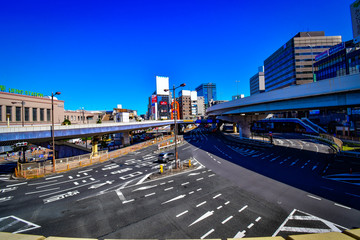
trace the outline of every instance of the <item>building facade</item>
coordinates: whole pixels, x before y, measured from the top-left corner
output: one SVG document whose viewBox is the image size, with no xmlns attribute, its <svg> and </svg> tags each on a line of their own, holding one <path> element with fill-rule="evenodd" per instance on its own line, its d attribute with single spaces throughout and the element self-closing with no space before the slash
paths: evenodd
<svg viewBox="0 0 360 240">
<path fill-rule="evenodd" d="M 217 100 L 216 88 L 216 84 L 212 83 L 206 83 L 199 85 L 196 89 L 197 95 L 199 96 L 203 96 L 204 98 L 205 105 L 205 109 L 207 109 L 209 105 L 209 101 L 212 100 Z"/>
<path fill-rule="evenodd" d="M 289 86 L 309 83 L 314 81 L 314 70 L 313 65 L 315 56 L 332 47 L 342 42 L 341 36 L 326 36 L 322 30 L 318 32 L 300 32 L 287 42 L 274 53 L 264 61 L 265 75 L 265 91 L 269 91 Z"/>
<path fill-rule="evenodd" d="M 355 44 L 351 39 L 351 41 L 343 42 L 316 56 L 316 61 L 314 65 L 316 77 L 317 80 L 321 80 L 330 78 L 352 74 L 359 73 L 360 71 L 360 48 L 359 44 Z"/>
<path fill-rule="evenodd" d="M 31 96 L 20 94 L 12 93 L 1 91 L 0 94 L 0 126 L 5 126 L 8 124 L 11 126 L 16 125 L 20 125 L 28 126 L 37 125 L 52 124 L 52 112 L 51 97 L 43 97 Z M 64 119 L 64 101 L 59 100 L 54 96 L 54 124 L 61 124 Z"/>
<path fill-rule="evenodd" d="M 251 77 L 250 80 L 250 95 L 252 95 L 266 91 L 265 90 L 265 79 L 264 66 L 262 66 L 258 68 L 258 73 Z"/>
<path fill-rule="evenodd" d="M 197 115 L 198 117 L 202 117 L 205 116 L 205 106 L 204 97 L 202 96 L 197 96 Z"/>
<path fill-rule="evenodd" d="M 168 77 L 156 76 L 156 90 L 149 98 L 148 110 L 147 114 L 147 118 L 152 120 L 156 120 L 160 119 L 163 120 L 167 120 L 171 119 L 171 113 L 170 111 L 172 99 L 171 98 L 171 93 L 169 90 L 169 79 Z M 166 89 L 167 91 L 164 90 Z"/>
</svg>

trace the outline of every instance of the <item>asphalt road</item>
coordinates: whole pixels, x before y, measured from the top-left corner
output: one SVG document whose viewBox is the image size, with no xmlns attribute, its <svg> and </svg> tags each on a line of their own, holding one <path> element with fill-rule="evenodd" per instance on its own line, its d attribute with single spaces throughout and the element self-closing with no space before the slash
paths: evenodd
<svg viewBox="0 0 360 240">
<path fill-rule="evenodd" d="M 284 236 L 295 233 L 331 231 L 340 231 L 346 228 L 360 227 L 359 196 L 359 186 L 323 178 L 323 173 L 329 162 L 327 158 L 327 146 L 305 139 L 295 139 L 295 136 L 282 136 L 276 139 L 278 146 L 268 149 L 256 148 L 238 145 L 217 135 L 209 134 L 196 130 L 185 136 L 189 143 L 179 147 L 179 156 L 183 161 L 193 156 L 196 168 L 190 172 L 150 181 L 148 175 L 158 171 L 159 164 L 153 146 L 104 163 L 55 175 L 42 179 L 26 181 L 0 181 L 0 231 L 38 234 L 49 236 L 107 238 L 178 238 L 224 238 L 280 235 Z"/>
</svg>

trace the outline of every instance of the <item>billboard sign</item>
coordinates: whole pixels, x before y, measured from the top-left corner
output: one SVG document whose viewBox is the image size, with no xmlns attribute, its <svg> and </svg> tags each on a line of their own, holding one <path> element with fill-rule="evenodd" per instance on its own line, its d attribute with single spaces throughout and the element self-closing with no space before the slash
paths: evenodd
<svg viewBox="0 0 360 240">
<path fill-rule="evenodd" d="M 343 42 L 339 44 L 338 44 L 333 47 L 329 49 L 329 55 L 331 55 L 345 48 L 345 43 Z"/>
<path fill-rule="evenodd" d="M 356 0 L 355 2 L 350 5 L 351 16 L 353 32 L 353 38 L 355 39 L 359 37 L 360 35 L 360 0 Z"/>
<path fill-rule="evenodd" d="M 316 56 L 315 57 L 315 61 L 319 61 L 327 57 L 328 55 L 329 57 L 329 53 L 328 50 L 325 51 Z"/>
<path fill-rule="evenodd" d="M 160 101 L 160 105 L 167 105 L 169 104 L 165 101 Z"/>
<path fill-rule="evenodd" d="M 159 95 L 169 95 L 169 91 L 164 91 L 165 89 L 169 89 L 169 77 L 156 76 L 156 94 Z"/>
<path fill-rule="evenodd" d="M 157 95 L 152 95 L 151 100 L 152 103 L 157 103 Z"/>
</svg>

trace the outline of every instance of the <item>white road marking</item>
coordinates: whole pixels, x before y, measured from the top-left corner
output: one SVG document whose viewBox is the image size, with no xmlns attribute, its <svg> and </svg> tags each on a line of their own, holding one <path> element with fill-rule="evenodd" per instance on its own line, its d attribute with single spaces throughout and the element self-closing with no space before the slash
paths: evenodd
<svg viewBox="0 0 360 240">
<path fill-rule="evenodd" d="M 16 185 L 15 187 L 6 188 L 2 189 L 0 189 L 0 193 L 3 193 L 13 191 L 17 189 Z"/>
<path fill-rule="evenodd" d="M 191 191 L 190 193 L 189 191 L 189 195 L 193 194 L 194 192 L 195 191 Z"/>
<path fill-rule="evenodd" d="M 352 196 L 359 197 L 360 199 L 360 195 L 353 194 L 351 193 L 346 193 L 348 192 L 344 193 Z"/>
<path fill-rule="evenodd" d="M 120 190 L 121 189 L 119 189 L 115 190 L 115 191 L 121 201 L 124 201 L 125 199 L 124 195 L 123 194 Z"/>
<path fill-rule="evenodd" d="M 167 201 L 163 202 L 162 205 L 167 203 L 181 199 L 185 197 L 187 195 L 180 195 L 176 197 Z"/>
<path fill-rule="evenodd" d="M 213 199 L 215 199 L 223 194 L 219 194 L 213 197 Z"/>
<path fill-rule="evenodd" d="M 229 216 L 229 217 L 222 221 L 221 223 L 224 224 L 233 218 L 233 216 Z"/>
<path fill-rule="evenodd" d="M 215 176 L 215 174 L 212 174 L 207 177 L 210 177 Z"/>
<path fill-rule="evenodd" d="M 221 209 L 223 206 L 219 206 L 218 208 L 217 206 L 217 210 Z"/>
<path fill-rule="evenodd" d="M 295 232 L 308 233 L 324 233 L 332 231 L 329 229 L 324 229 L 310 228 L 294 227 L 284 227 L 280 230 L 283 231 Z"/>
<path fill-rule="evenodd" d="M 11 233 L 15 234 L 20 233 L 31 230 L 42 227 L 38 225 L 25 220 L 12 215 L 13 216 L 11 216 L 0 218 L 0 222 L 7 219 L 12 218 L 16 220 L 6 226 L 0 229 L 0 231 L 1 231 L 5 230 L 7 226 L 12 226 L 17 223 L 21 222 L 27 224 L 27 226 L 22 227 L 18 230 L 14 232 Z M 30 226 L 32 227 L 29 227 Z"/>
<path fill-rule="evenodd" d="M 89 169 L 87 170 L 77 172 L 80 173 L 85 173 L 91 171 L 93 171 L 93 169 Z"/>
<path fill-rule="evenodd" d="M 340 204 L 335 203 L 334 205 L 338 206 L 339 207 L 340 207 L 351 210 L 351 208 Z"/>
<path fill-rule="evenodd" d="M 7 196 L 9 197 L 4 197 L 0 198 L 0 203 L 3 202 L 10 200 L 14 197 L 12 196 Z"/>
<path fill-rule="evenodd" d="M 189 227 L 209 217 L 213 215 L 214 211 L 208 211 L 199 218 L 192 223 L 187 227 Z"/>
<path fill-rule="evenodd" d="M 240 231 L 232 238 L 243 238 L 245 235 L 246 231 L 245 230 L 241 232 Z"/>
<path fill-rule="evenodd" d="M 205 238 L 213 232 L 216 230 L 212 229 L 210 231 L 203 235 L 200 239 L 204 239 Z"/>
<path fill-rule="evenodd" d="M 199 175 L 201 173 L 199 172 L 195 173 L 191 173 L 187 176 L 192 176 Z"/>
<path fill-rule="evenodd" d="M 188 182 L 184 182 L 186 183 L 182 183 L 181 186 L 188 185 L 190 183 Z"/>
<path fill-rule="evenodd" d="M 39 193 L 43 192 L 56 190 L 60 189 L 60 187 L 56 187 L 58 188 L 47 189 L 39 191 L 32 192 L 28 192 L 24 194 L 27 195 Z"/>
<path fill-rule="evenodd" d="M 254 225 L 252 222 L 247 228 L 249 229 L 253 227 Z"/>
<path fill-rule="evenodd" d="M 227 205 L 231 202 L 229 201 L 228 201 L 223 204 Z"/>
<path fill-rule="evenodd" d="M 61 200 L 65 198 L 74 196 L 80 193 L 79 191 L 75 190 L 76 191 L 68 192 L 61 194 L 49 197 L 50 198 L 44 199 L 43 200 L 44 204 L 50 203 L 56 201 Z"/>
<path fill-rule="evenodd" d="M 172 187 L 164 189 L 164 191 L 172 190 L 174 187 Z"/>
<path fill-rule="evenodd" d="M 157 194 L 154 192 L 146 195 L 144 196 L 147 197 Z"/>
<path fill-rule="evenodd" d="M 259 217 L 254 221 L 259 222 L 261 219 L 261 217 Z"/>
<path fill-rule="evenodd" d="M 135 201 L 135 199 L 132 199 L 128 200 L 121 202 L 124 204 Z"/>
<path fill-rule="evenodd" d="M 196 204 L 196 208 L 205 204 L 206 204 L 206 201 L 205 201 L 201 203 L 197 205 Z"/>
<path fill-rule="evenodd" d="M 138 181 L 139 182 L 134 185 L 138 185 L 144 182 L 151 174 L 152 173 L 145 175 L 143 178 Z"/>
<path fill-rule="evenodd" d="M 40 198 L 54 194 L 62 192 L 64 192 L 75 189 L 89 185 L 93 183 L 95 183 L 93 182 L 91 183 L 84 184 L 80 186 L 79 186 L 66 189 L 62 190 L 52 193 L 46 194 L 39 196 Z M 100 182 L 99 181 L 98 179 L 97 181 L 94 182 Z"/>
<path fill-rule="evenodd" d="M 8 185 L 5 187 L 10 187 L 22 185 L 29 184 L 27 182 L 24 182 L 20 183 Z"/>
<path fill-rule="evenodd" d="M 177 218 L 189 212 L 188 211 L 188 210 L 185 211 L 177 215 L 176 214 L 176 218 Z"/>
<path fill-rule="evenodd" d="M 204 179 L 205 178 L 200 178 L 196 179 L 196 181 L 200 181 Z"/>
<path fill-rule="evenodd" d="M 322 199 L 311 195 L 306 195 L 309 197 L 320 201 Z"/>
<path fill-rule="evenodd" d="M 245 206 L 238 211 L 238 212 L 242 212 L 244 210 L 249 206 L 247 205 L 245 205 Z"/>
<path fill-rule="evenodd" d="M 138 188 L 132 191 L 133 192 L 145 190 L 150 189 L 158 186 L 156 185 L 152 185 L 150 186 L 146 186 Z"/>
<path fill-rule="evenodd" d="M 74 182 L 75 185 L 79 185 L 79 183 L 78 182 Z"/>
<path fill-rule="evenodd" d="M 64 176 L 62 175 L 58 175 L 60 176 L 57 176 L 45 178 L 45 180 L 49 180 L 59 178 Z"/>
<path fill-rule="evenodd" d="M 200 188 L 195 191 L 201 191 L 203 189 L 201 188 Z"/>
</svg>

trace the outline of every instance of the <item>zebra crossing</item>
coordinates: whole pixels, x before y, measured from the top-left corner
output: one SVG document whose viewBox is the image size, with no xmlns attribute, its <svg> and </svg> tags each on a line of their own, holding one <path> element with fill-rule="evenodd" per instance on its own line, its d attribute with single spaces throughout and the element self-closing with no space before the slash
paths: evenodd
<svg viewBox="0 0 360 240">
<path fill-rule="evenodd" d="M 348 229 L 347 228 L 310 214 L 304 212 L 296 209 L 294 209 L 290 214 L 275 232 L 272 236 L 282 236 L 282 235 L 286 236 L 294 234 L 316 233 L 337 232 L 341 232 Z"/>
</svg>

